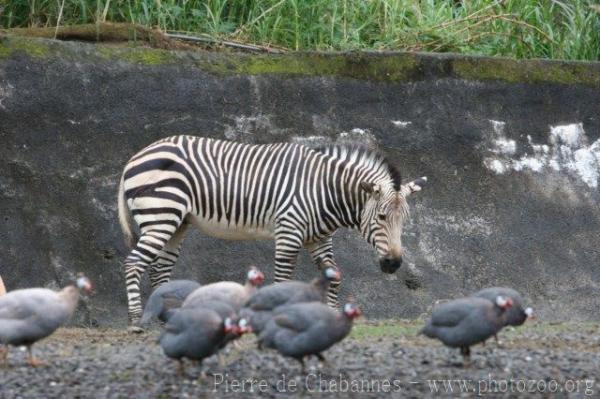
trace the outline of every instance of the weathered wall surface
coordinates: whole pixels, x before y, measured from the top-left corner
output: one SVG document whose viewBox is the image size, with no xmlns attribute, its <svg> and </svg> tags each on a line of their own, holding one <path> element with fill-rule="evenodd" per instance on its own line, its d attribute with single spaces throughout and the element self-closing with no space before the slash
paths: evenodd
<svg viewBox="0 0 600 399">
<path fill-rule="evenodd" d="M 116 216 L 117 185 L 123 165 L 132 154 L 157 138 L 183 133 L 262 143 L 302 137 L 335 139 L 352 136 L 375 140 L 399 163 L 406 178 L 428 175 L 431 185 L 411 199 L 411 224 L 406 228 L 404 243 L 407 252 L 403 269 L 413 268 L 423 275 L 423 288 L 411 291 L 403 284 L 404 274 L 383 275 L 373 260 L 374 252 L 355 232 L 340 232 L 335 239 L 336 256 L 345 276 L 343 295 L 353 294 L 369 317 L 415 317 L 426 311 L 434 300 L 466 294 L 485 285 L 511 285 L 525 293 L 544 319 L 598 320 L 600 303 L 600 217 L 598 184 L 600 150 L 600 64 L 513 61 L 430 55 L 380 54 L 254 56 L 231 54 L 187 53 L 75 43 L 7 38 L 0 39 L 0 270 L 8 288 L 63 285 L 75 271 L 85 271 L 95 281 L 96 291 L 79 314 L 79 321 L 126 324 L 125 288 L 120 263 L 126 254 Z M 260 266 L 272 277 L 272 242 L 227 242 L 192 233 L 188 238 L 174 276 L 195 278 L 202 282 L 242 278 L 250 261 Z M 302 254 L 296 275 L 307 280 L 316 273 L 306 254 Z"/>
</svg>

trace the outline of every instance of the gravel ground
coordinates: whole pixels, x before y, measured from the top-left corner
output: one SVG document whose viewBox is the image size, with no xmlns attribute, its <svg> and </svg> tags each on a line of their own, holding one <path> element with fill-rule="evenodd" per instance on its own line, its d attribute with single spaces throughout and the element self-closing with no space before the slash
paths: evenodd
<svg viewBox="0 0 600 399">
<path fill-rule="evenodd" d="M 334 397 L 379 397 L 383 396 L 400 397 L 470 397 L 478 395 L 492 397 L 523 397 L 527 391 L 535 397 L 600 397 L 600 324 L 560 324 L 534 323 L 519 329 L 502 331 L 500 348 L 491 340 L 484 346 L 474 346 L 471 367 L 464 368 L 456 351 L 449 350 L 438 343 L 415 334 L 421 323 L 404 321 L 387 321 L 376 323 L 361 323 L 355 327 L 350 337 L 325 353 L 329 364 L 320 365 L 316 358 L 309 360 L 304 375 L 295 360 L 285 359 L 270 351 L 260 352 L 255 348 L 253 336 L 244 337 L 237 348 L 230 346 L 224 353 L 226 366 L 220 367 L 216 357 L 206 359 L 202 366 L 187 362 L 186 376 L 176 375 L 176 363 L 166 358 L 155 341 L 160 331 L 155 330 L 139 335 L 131 335 L 122 330 L 64 329 L 34 346 L 34 355 L 48 362 L 47 366 L 33 368 L 26 365 L 26 351 L 11 347 L 8 366 L 0 371 L 0 398 L 80 397 L 91 398 L 243 397 L 258 395 L 269 397 L 313 396 Z"/>
</svg>

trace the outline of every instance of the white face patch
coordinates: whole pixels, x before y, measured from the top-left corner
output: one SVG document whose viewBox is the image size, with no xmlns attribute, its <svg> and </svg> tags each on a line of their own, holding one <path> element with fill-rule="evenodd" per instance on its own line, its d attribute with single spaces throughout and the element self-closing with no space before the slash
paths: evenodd
<svg viewBox="0 0 600 399">
<path fill-rule="evenodd" d="M 332 267 L 328 267 L 325 272 L 327 279 L 332 280 L 337 279 L 339 274 L 339 273 L 337 270 Z"/>
<path fill-rule="evenodd" d="M 498 296 L 496 299 L 496 303 L 498 307 L 502 308 L 506 306 L 508 302 L 507 299 L 502 296 Z"/>
<path fill-rule="evenodd" d="M 77 278 L 76 282 L 76 286 L 80 289 L 85 289 L 87 290 L 91 289 L 91 284 L 90 280 L 86 277 L 85 276 L 81 276 Z"/>
</svg>

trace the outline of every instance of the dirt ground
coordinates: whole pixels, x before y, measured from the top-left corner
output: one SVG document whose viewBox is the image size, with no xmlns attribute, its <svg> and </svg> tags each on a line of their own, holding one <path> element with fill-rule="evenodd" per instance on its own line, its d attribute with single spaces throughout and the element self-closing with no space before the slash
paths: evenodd
<svg viewBox="0 0 600 399">
<path fill-rule="evenodd" d="M 206 359 L 201 367 L 188 362 L 185 376 L 177 375 L 175 362 L 165 357 L 156 342 L 159 328 L 140 335 L 131 335 L 122 330 L 64 329 L 34 346 L 34 355 L 46 361 L 48 365 L 35 368 L 27 366 L 25 349 L 11 348 L 8 366 L 0 370 L 0 398 L 80 397 L 90 398 L 247 397 L 251 396 L 276 397 L 316 396 L 329 397 L 525 397 L 600 397 L 600 324 L 552 324 L 535 322 L 521 328 L 504 330 L 500 335 L 501 347 L 490 341 L 484 346 L 474 346 L 471 367 L 463 367 L 457 352 L 416 334 L 423 322 L 407 321 L 387 321 L 375 323 L 359 323 L 348 338 L 324 353 L 329 364 L 322 365 L 315 359 L 309 359 L 306 373 L 302 373 L 298 363 L 270 351 L 257 351 L 252 335 L 241 340 L 238 348 L 231 346 L 224 351 L 225 366 L 221 368 L 216 357 Z"/>
</svg>

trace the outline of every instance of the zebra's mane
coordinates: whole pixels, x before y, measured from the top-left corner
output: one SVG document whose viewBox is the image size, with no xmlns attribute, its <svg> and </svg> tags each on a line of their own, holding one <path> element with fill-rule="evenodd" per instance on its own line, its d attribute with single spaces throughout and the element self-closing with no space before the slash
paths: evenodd
<svg viewBox="0 0 600 399">
<path fill-rule="evenodd" d="M 386 171 L 389 175 L 391 181 L 395 190 L 398 191 L 402 183 L 402 178 L 400 170 L 381 152 L 371 146 L 362 143 L 338 144 L 326 144 L 313 147 L 314 150 L 334 157 L 339 159 L 366 166 L 375 169 L 380 169 Z"/>
</svg>

